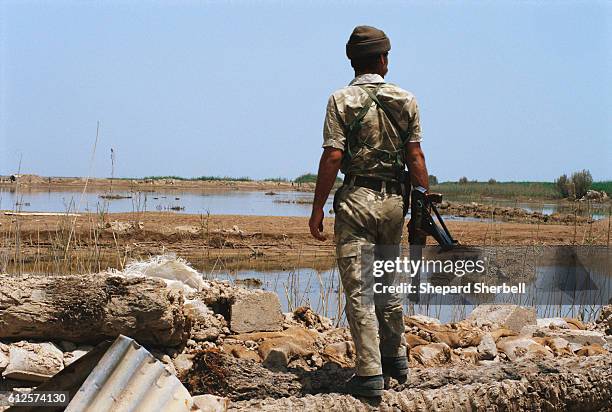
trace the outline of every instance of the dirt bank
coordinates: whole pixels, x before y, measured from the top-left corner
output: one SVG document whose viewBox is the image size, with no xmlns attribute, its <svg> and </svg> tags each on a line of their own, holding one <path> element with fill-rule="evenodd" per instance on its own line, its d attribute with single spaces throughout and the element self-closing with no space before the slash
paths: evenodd
<svg viewBox="0 0 612 412">
<path fill-rule="evenodd" d="M 314 184 L 302 184 L 280 181 L 247 181 L 219 180 L 184 180 L 171 178 L 157 179 L 120 179 L 94 178 L 87 179 L 83 177 L 46 177 L 34 175 L 24 175 L 13 182 L 10 178 L 0 179 L 0 187 L 11 189 L 20 188 L 30 190 L 83 190 L 86 184 L 89 191 L 107 191 L 111 189 L 119 191 L 135 191 L 184 190 L 217 189 L 248 190 L 305 190 L 309 191 L 314 189 Z"/>
<path fill-rule="evenodd" d="M 32 270 L 52 270 L 57 263 L 68 256 L 73 258 L 70 266 L 76 271 L 98 271 L 109 266 L 120 267 L 130 258 L 173 252 L 187 259 L 199 268 L 235 269 L 240 268 L 269 269 L 284 269 L 305 266 L 328 268 L 334 265 L 333 218 L 325 218 L 325 230 L 329 238 L 324 242 L 319 242 L 310 237 L 306 217 L 291 217 L 228 216 L 224 215 L 205 216 L 155 212 L 140 213 L 100 214 L 83 214 L 77 217 L 65 216 L 15 216 L 0 214 L 0 246 L 4 264 L 9 266 L 17 260 Z M 465 245 L 528 245 L 607 244 L 609 237 L 609 220 L 603 220 L 588 224 L 548 225 L 518 223 L 449 221 L 448 225 L 455 237 Z"/>
</svg>

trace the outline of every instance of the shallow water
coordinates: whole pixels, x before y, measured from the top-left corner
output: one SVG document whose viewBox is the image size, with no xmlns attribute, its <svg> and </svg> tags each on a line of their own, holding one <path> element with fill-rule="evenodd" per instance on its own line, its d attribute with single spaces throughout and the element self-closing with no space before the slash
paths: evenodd
<svg viewBox="0 0 612 412">
<path fill-rule="evenodd" d="M 262 282 L 257 287 L 276 292 L 279 297 L 283 311 L 288 312 L 300 306 L 309 306 L 316 312 L 333 320 L 339 324 L 346 325 L 346 317 L 344 313 L 344 298 L 336 268 L 322 271 L 309 268 L 299 268 L 292 271 L 267 271 L 241 270 L 230 274 L 224 273 L 209 273 L 206 277 L 242 282 L 246 279 L 256 279 Z M 545 285 L 559 280 L 559 273 L 564 273 L 566 269 L 557 267 L 543 266 L 536 269 L 536 278 L 526 283 L 526 293 L 522 295 L 505 295 L 487 296 L 487 303 L 509 303 L 535 307 L 539 318 L 550 317 L 579 317 L 586 321 L 595 319 L 602 304 L 612 298 L 612 277 L 608 270 L 600 271 L 588 271 L 588 277 L 598 290 L 597 297 L 583 298 L 583 305 L 574 304 L 576 297 L 576 291 L 548 294 L 550 288 Z M 465 318 L 478 303 L 472 296 L 455 304 L 450 304 L 446 299 L 444 304 L 408 304 L 407 299 L 405 306 L 406 313 L 416 313 L 435 317 L 444 323 L 458 321 Z M 563 279 L 568 280 L 564 274 Z"/>
<path fill-rule="evenodd" d="M 220 214 L 270 216 L 309 216 L 311 208 L 312 192 L 280 191 L 272 195 L 267 195 L 264 191 L 220 190 L 211 189 L 187 192 L 183 191 L 134 192 L 122 191 L 113 193 L 127 198 L 110 200 L 101 198 L 102 192 L 88 192 L 82 195 L 80 191 L 58 191 L 22 190 L 19 194 L 0 187 L 0 210 L 16 210 L 34 212 L 91 212 L 104 211 L 113 213 L 151 211 L 172 211 L 177 213 L 200 214 Z M 562 209 L 560 205 L 551 203 L 519 202 L 496 200 L 486 202 L 506 206 L 519 207 L 529 211 L 537 211 L 546 214 L 551 214 Z M 481 219 L 466 217 L 445 216 L 450 220 L 476 221 Z M 595 219 L 605 217 L 601 211 L 596 211 L 592 214 Z M 324 210 L 329 211 L 332 207 L 331 196 Z"/>
</svg>

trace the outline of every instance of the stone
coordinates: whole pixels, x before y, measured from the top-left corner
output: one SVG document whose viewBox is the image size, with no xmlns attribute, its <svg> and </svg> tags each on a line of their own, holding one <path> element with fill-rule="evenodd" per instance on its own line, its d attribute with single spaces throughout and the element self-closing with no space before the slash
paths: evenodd
<svg viewBox="0 0 612 412">
<path fill-rule="evenodd" d="M 348 341 L 344 341 L 342 342 L 338 342 L 326 345 L 323 351 L 323 355 L 330 361 L 335 363 L 343 367 L 348 367 L 353 365 L 353 360 L 355 353 L 353 343 Z"/>
<path fill-rule="evenodd" d="M 410 351 L 410 358 L 425 367 L 436 367 L 445 364 L 450 363 L 452 358 L 451 349 L 449 346 L 444 343 L 429 343 L 431 344 L 417 346 Z"/>
<path fill-rule="evenodd" d="M 464 348 L 476 346 L 480 343 L 481 336 L 479 330 L 462 328 L 457 330 L 446 330 L 436 331 L 432 333 L 432 340 L 435 342 L 440 342 L 445 343 L 452 348 Z"/>
<path fill-rule="evenodd" d="M 198 408 L 202 412 L 226 412 L 229 404 L 229 400 L 227 398 L 209 394 L 199 395 L 192 397 L 194 407 Z"/>
<path fill-rule="evenodd" d="M 597 326 L 602 329 L 605 330 L 607 335 L 612 335 L 612 305 L 607 305 L 603 307 L 602 306 L 600 314 L 596 322 Z"/>
<path fill-rule="evenodd" d="M 259 355 L 264 362 L 264 366 L 282 367 L 286 357 L 287 363 L 296 358 L 309 358 L 316 352 L 314 344 L 316 340 L 320 335 L 316 330 L 299 327 L 292 327 L 281 332 L 255 332 L 242 334 L 233 336 L 234 339 L 242 342 L 249 341 L 253 341 L 258 343 L 257 351 Z M 267 361 L 267 357 L 271 355 L 271 359 Z"/>
<path fill-rule="evenodd" d="M 536 325 L 536 314 L 535 309 L 531 308 L 514 305 L 500 305 L 484 304 L 476 307 L 468 317 L 468 319 L 475 323 L 479 327 L 489 322 L 496 325 L 507 328 L 518 333 L 525 325 Z"/>
<path fill-rule="evenodd" d="M 248 348 L 242 345 L 238 344 L 224 344 L 222 347 L 224 352 L 230 354 L 236 358 L 241 359 L 250 359 L 257 362 L 261 363 L 262 360 L 257 351 Z"/>
<path fill-rule="evenodd" d="M 592 344 L 590 345 L 586 345 L 576 352 L 576 355 L 581 356 L 583 356 L 607 355 L 608 351 L 601 346 L 596 344 Z"/>
<path fill-rule="evenodd" d="M 522 336 L 517 336 L 515 337 L 509 337 L 501 339 L 497 343 L 497 348 L 507 356 L 509 360 L 514 361 L 525 358 L 528 359 L 537 358 L 554 357 L 552 350 L 548 347 L 540 344 L 533 338 Z"/>
<path fill-rule="evenodd" d="M 174 367 L 177 373 L 177 376 L 181 376 L 185 374 L 190 371 L 193 366 L 193 362 L 194 356 L 193 354 L 180 354 L 175 358 L 173 359 Z"/>
<path fill-rule="evenodd" d="M 405 336 L 407 344 L 410 348 L 413 348 L 420 345 L 426 345 L 430 343 L 430 342 L 426 340 L 419 336 L 412 333 L 406 333 Z"/>
<path fill-rule="evenodd" d="M 273 292 L 259 290 L 242 293 L 235 297 L 235 302 L 231 305 L 230 314 L 230 329 L 235 333 L 243 333 L 261 331 L 277 331 L 282 330 L 283 320 L 280 303 L 277 294 Z"/>
<path fill-rule="evenodd" d="M 550 348 L 556 356 L 560 356 L 573 355 L 574 353 L 568 341 L 560 337 L 556 337 L 552 338 L 546 338 L 543 343 Z"/>
<path fill-rule="evenodd" d="M 416 315 L 407 316 L 410 318 L 419 322 L 427 324 L 435 324 L 439 325 L 442 323 L 436 318 L 435 318 L 419 314 L 414 314 Z"/>
<path fill-rule="evenodd" d="M 293 320 L 299 322 L 308 328 L 316 329 L 321 332 L 331 329 L 333 325 L 331 320 L 320 315 L 314 312 L 310 307 L 306 306 L 302 306 L 297 308 L 293 313 Z"/>
<path fill-rule="evenodd" d="M 51 343 L 31 343 L 23 341 L 9 345 L 9 359 L 8 364 L 2 374 L 4 378 L 36 382 L 42 382 L 59 372 L 64 366 L 63 354 L 61 350 Z"/>
<path fill-rule="evenodd" d="M 601 346 L 605 345 L 606 343 L 605 335 L 601 332 L 594 330 L 564 329 L 556 329 L 554 330 L 546 328 L 539 328 L 534 334 L 534 336 L 554 338 L 556 337 L 560 337 L 566 340 L 570 343 L 578 344 L 582 345 L 597 344 Z"/>
<path fill-rule="evenodd" d="M 468 363 L 475 364 L 478 362 L 480 356 L 476 347 L 469 347 L 465 348 L 458 348 L 453 350 L 453 353 L 459 356 L 463 361 L 467 361 Z"/>
<path fill-rule="evenodd" d="M 573 318 L 563 318 L 569 326 L 570 329 L 578 329 L 583 330 L 587 329 L 585 324 L 581 321 L 579 319 Z"/>
<path fill-rule="evenodd" d="M 537 319 L 537 327 L 545 327 L 554 328 L 569 329 L 570 327 L 568 323 L 562 318 L 540 318 L 542 319 Z"/>
<path fill-rule="evenodd" d="M 481 338 L 480 343 L 477 348 L 478 353 L 479 357 L 479 360 L 492 360 L 497 357 L 498 353 L 495 341 L 493 337 L 490 333 L 485 333 Z"/>
</svg>

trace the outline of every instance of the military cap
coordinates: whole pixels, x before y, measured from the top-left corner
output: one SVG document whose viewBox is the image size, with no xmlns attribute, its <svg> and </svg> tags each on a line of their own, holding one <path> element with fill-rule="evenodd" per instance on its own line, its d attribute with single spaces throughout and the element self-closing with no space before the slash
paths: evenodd
<svg viewBox="0 0 612 412">
<path fill-rule="evenodd" d="M 370 26 L 357 26 L 353 31 L 346 45 L 346 54 L 349 59 L 353 59 L 360 58 L 371 55 L 383 54 L 389 51 L 391 47 L 389 39 L 383 31 Z"/>
</svg>

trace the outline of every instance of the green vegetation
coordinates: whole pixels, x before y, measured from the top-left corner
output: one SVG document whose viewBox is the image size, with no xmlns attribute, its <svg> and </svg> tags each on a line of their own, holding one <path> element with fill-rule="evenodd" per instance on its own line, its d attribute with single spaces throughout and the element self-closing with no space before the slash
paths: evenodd
<svg viewBox="0 0 612 412">
<path fill-rule="evenodd" d="M 310 173 L 306 173 L 306 174 L 301 175 L 294 179 L 295 184 L 296 183 L 316 183 L 317 175 L 315 174 Z"/>
<path fill-rule="evenodd" d="M 593 182 L 591 188 L 594 190 L 602 191 L 606 192 L 609 196 L 612 196 L 612 181 L 602 181 L 600 182 Z"/>
<path fill-rule="evenodd" d="M 534 198 L 544 198 L 553 199 L 561 197 L 556 189 L 555 184 L 550 182 L 499 182 L 495 181 L 485 182 L 469 182 L 466 178 L 457 182 L 443 182 L 430 188 L 434 192 L 440 192 L 447 196 L 458 198 L 463 197 L 483 196 L 509 198 L 519 197 Z"/>
<path fill-rule="evenodd" d="M 316 183 L 317 178 L 317 174 L 307 173 L 305 174 L 301 175 L 294 179 L 294 182 L 299 184 L 304 183 Z M 338 177 L 336 179 L 336 184 L 340 184 L 342 183 L 342 179 Z"/>
<path fill-rule="evenodd" d="M 578 199 L 584 196 L 594 183 L 590 172 L 586 169 L 581 171 L 573 173 L 569 179 L 565 173 L 555 180 L 555 183 L 557 190 L 561 196 L 565 198 Z"/>
<path fill-rule="evenodd" d="M 428 178 L 428 182 L 430 186 L 433 186 L 438 184 L 438 180 L 436 176 L 434 175 L 429 175 Z"/>
<path fill-rule="evenodd" d="M 149 176 L 142 178 L 148 180 L 160 180 L 171 179 L 185 181 L 246 181 L 252 181 L 254 180 L 246 176 L 242 177 L 231 177 L 223 176 L 225 177 L 217 176 L 203 176 L 191 178 L 187 178 L 178 176 Z"/>
</svg>

